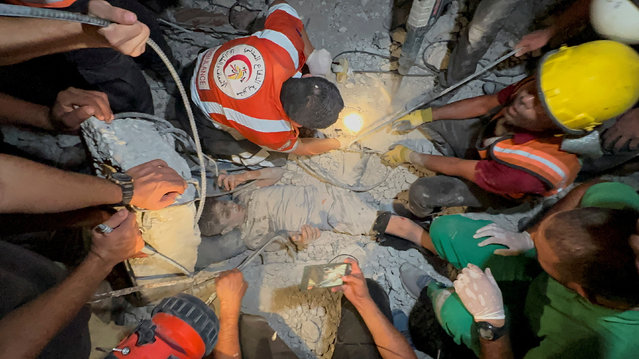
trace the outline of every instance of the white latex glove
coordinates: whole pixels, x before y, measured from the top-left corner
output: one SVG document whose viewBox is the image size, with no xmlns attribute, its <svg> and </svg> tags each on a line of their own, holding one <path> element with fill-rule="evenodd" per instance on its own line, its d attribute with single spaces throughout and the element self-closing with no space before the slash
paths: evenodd
<svg viewBox="0 0 639 359">
<path fill-rule="evenodd" d="M 490 237 L 477 244 L 481 247 L 491 244 L 499 244 L 507 246 L 509 249 L 496 249 L 493 254 L 505 256 L 515 256 L 534 248 L 534 244 L 528 232 L 514 232 L 504 229 L 496 224 L 492 223 L 477 230 L 473 237 L 473 238 L 477 239 L 485 237 Z"/>
<path fill-rule="evenodd" d="M 332 62 L 332 58 L 330 53 L 325 49 L 314 49 L 312 53 L 309 56 L 306 62 L 308 66 L 309 70 L 312 75 L 318 75 L 325 76 L 329 71 L 331 67 Z"/>
<path fill-rule="evenodd" d="M 468 264 L 457 277 L 453 284 L 457 293 L 465 307 L 473 316 L 475 321 L 493 320 L 505 319 L 505 314 L 501 292 L 489 268 L 486 269 L 485 273 L 478 267 L 472 264 Z"/>
</svg>

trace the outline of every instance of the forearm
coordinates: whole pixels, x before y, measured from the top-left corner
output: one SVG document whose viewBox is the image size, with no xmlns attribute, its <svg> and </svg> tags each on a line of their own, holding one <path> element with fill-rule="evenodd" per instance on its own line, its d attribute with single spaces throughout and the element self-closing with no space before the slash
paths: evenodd
<svg viewBox="0 0 639 359">
<path fill-rule="evenodd" d="M 49 118 L 50 109 L 49 107 L 36 104 L 21 100 L 5 94 L 0 93 L 0 124 L 20 126 L 30 126 L 43 129 L 50 130 L 54 129 Z"/>
<path fill-rule="evenodd" d="M 11 312 L 0 321 L 0 357 L 7 358 L 35 358 L 52 338 L 71 321 L 85 303 L 91 298 L 101 281 L 108 275 L 112 267 L 93 254 L 89 254 L 76 270 L 59 285 L 49 290 L 32 301 Z"/>
<path fill-rule="evenodd" d="M 340 148 L 340 143 L 338 140 L 330 138 L 329 139 L 307 138 L 302 138 L 297 140 L 300 141 L 297 148 L 291 153 L 298 155 L 314 155 L 324 153 L 336 149 Z"/>
<path fill-rule="evenodd" d="M 260 188 L 269 186 L 274 184 L 280 180 L 284 172 L 284 169 L 277 167 L 270 168 L 264 168 L 259 170 L 246 172 L 246 173 L 250 173 L 249 178 L 256 180 L 256 185 Z"/>
<path fill-rule="evenodd" d="M 66 22 L 54 20 L 2 17 L 0 21 L 0 34 L 11 35 L 2 37 L 0 44 L 0 65 L 2 66 L 14 64 L 45 55 L 85 48 L 108 47 L 109 45 L 102 37 L 98 35 L 96 27 L 73 22 Z"/>
<path fill-rule="evenodd" d="M 514 358 L 510 341 L 509 334 L 505 334 L 500 338 L 494 341 L 488 341 L 480 339 L 480 359 L 510 359 Z"/>
<path fill-rule="evenodd" d="M 551 37 L 554 37 L 563 33 L 570 33 L 579 29 L 582 25 L 586 24 L 589 18 L 590 6 L 591 0 L 577 0 L 565 11 L 559 15 L 547 29 L 551 33 Z"/>
<path fill-rule="evenodd" d="M 122 200 L 122 193 L 119 186 L 107 180 L 92 176 L 64 171 L 18 157 L 0 154 L 0 205 L 0 213 L 43 213 L 60 212 L 104 204 L 116 204 Z"/>
<path fill-rule="evenodd" d="M 432 155 L 415 152 L 410 152 L 409 159 L 413 165 L 446 175 L 460 177 L 468 180 L 474 182 L 476 177 L 474 175 L 476 166 L 479 161 L 475 160 L 468 160 L 445 156 Z"/>
<path fill-rule="evenodd" d="M 500 105 L 496 95 L 484 95 L 482 96 L 475 97 L 454 102 L 438 108 L 433 108 L 433 120 L 467 119 L 481 116 Z"/>
<path fill-rule="evenodd" d="M 239 312 L 227 314 L 224 309 L 220 309 L 220 329 L 216 346 L 215 346 L 212 357 L 216 359 L 236 359 L 241 358 L 241 352 L 239 340 Z"/>
<path fill-rule="evenodd" d="M 371 334 L 381 356 L 385 359 L 396 358 L 400 359 L 412 358 L 416 358 L 415 354 L 406 339 L 392 324 L 383 314 L 372 300 L 368 300 L 362 303 L 353 304 L 363 319 Z"/>
<path fill-rule="evenodd" d="M 604 182 L 606 182 L 600 179 L 596 179 L 581 184 L 573 189 L 565 196 L 561 199 L 548 210 L 544 215 L 542 219 L 537 222 L 531 227 L 526 230 L 527 232 L 532 233 L 536 232 L 544 218 L 547 218 L 557 213 L 568 210 L 574 209 L 578 207 L 586 191 L 595 184 Z"/>
</svg>

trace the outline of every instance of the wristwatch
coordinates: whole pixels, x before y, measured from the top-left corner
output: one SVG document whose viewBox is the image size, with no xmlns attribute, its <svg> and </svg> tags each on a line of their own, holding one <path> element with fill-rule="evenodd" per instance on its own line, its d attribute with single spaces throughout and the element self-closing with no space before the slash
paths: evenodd
<svg viewBox="0 0 639 359">
<path fill-rule="evenodd" d="M 112 182 L 120 186 L 122 191 L 122 199 L 121 204 L 125 205 L 129 204 L 132 198 L 134 189 L 133 185 L 133 181 L 132 177 L 125 173 L 121 172 L 112 172 L 107 175 L 107 179 Z"/>
<path fill-rule="evenodd" d="M 494 341 L 498 339 L 504 335 L 507 331 L 506 324 L 501 327 L 497 327 L 485 321 L 480 321 L 482 322 L 477 322 L 478 328 L 478 334 L 480 338 L 489 341 Z"/>
</svg>

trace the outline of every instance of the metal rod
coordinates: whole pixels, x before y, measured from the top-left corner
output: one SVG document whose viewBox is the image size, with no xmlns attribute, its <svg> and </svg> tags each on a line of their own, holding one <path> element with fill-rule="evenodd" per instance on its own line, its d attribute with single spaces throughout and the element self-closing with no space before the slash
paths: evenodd
<svg viewBox="0 0 639 359">
<path fill-rule="evenodd" d="M 471 80 L 476 78 L 494 67 L 503 61 L 509 58 L 521 50 L 519 49 L 514 49 L 496 60 L 480 70 L 470 75 L 453 85 L 445 89 L 435 96 L 408 109 L 397 112 L 373 124 L 366 130 L 357 135 L 353 141 L 349 144 L 348 148 L 363 138 L 377 131 L 392 122 L 433 101 L 449 93 Z"/>
</svg>

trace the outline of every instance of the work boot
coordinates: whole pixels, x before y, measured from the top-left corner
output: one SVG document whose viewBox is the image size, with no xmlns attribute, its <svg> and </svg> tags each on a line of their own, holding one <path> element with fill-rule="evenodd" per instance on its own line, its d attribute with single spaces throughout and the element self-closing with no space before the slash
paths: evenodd
<svg viewBox="0 0 639 359">
<path fill-rule="evenodd" d="M 402 282 L 404 288 L 411 297 L 415 299 L 419 298 L 419 296 L 422 290 L 431 283 L 434 279 L 430 276 L 422 269 L 415 266 L 407 262 L 400 265 L 400 278 Z"/>
</svg>

